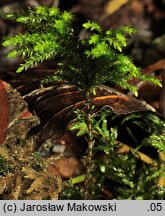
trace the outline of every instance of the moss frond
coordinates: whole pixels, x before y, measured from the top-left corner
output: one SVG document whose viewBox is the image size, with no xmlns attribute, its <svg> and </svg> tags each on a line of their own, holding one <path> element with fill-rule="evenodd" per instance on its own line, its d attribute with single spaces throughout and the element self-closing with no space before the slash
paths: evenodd
<svg viewBox="0 0 165 216">
<path fill-rule="evenodd" d="M 128 80 L 136 78 L 161 86 L 161 83 L 155 78 L 141 74 L 140 70 L 134 65 L 130 58 L 122 54 L 122 50 L 127 44 L 127 37 L 135 32 L 135 30 L 128 26 L 123 26 L 118 29 L 111 29 L 104 31 L 97 23 L 90 21 L 83 24 L 82 27 L 89 32 L 89 38 L 81 39 L 74 33 L 73 22 L 73 15 L 67 11 L 61 12 L 57 7 L 49 8 L 40 6 L 36 8 L 29 8 L 25 11 L 18 14 L 16 13 L 8 15 L 8 18 L 25 25 L 26 33 L 6 37 L 3 46 L 14 46 L 15 50 L 8 54 L 8 57 L 12 57 L 21 56 L 24 60 L 24 61 L 17 70 L 18 73 L 36 66 L 46 60 L 57 58 L 60 59 L 58 63 L 57 73 L 55 74 L 56 78 L 66 80 L 82 89 L 90 89 L 92 86 L 101 84 L 107 81 L 113 83 L 117 84 L 124 89 L 128 89 L 137 95 L 137 91 L 136 87 L 128 83 Z"/>
</svg>

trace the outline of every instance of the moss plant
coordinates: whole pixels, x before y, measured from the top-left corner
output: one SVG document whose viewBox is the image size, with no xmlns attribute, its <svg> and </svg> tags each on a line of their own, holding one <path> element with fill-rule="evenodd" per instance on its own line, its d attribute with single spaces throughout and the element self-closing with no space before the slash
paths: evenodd
<svg viewBox="0 0 165 216">
<path fill-rule="evenodd" d="M 57 8 L 38 7 L 19 13 L 10 14 L 6 17 L 24 25 L 25 29 L 25 33 L 6 37 L 3 44 L 5 46 L 13 46 L 14 50 L 8 54 L 8 57 L 14 57 L 21 56 L 24 61 L 19 67 L 17 71 L 19 73 L 35 66 L 46 60 L 50 59 L 58 61 L 58 65 L 53 75 L 48 79 L 52 81 L 66 80 L 70 83 L 75 85 L 81 90 L 85 97 L 87 110 L 85 114 L 85 121 L 87 126 L 88 136 L 88 155 L 86 161 L 86 176 L 84 184 L 85 191 L 84 191 L 86 200 L 88 197 L 88 184 L 91 178 L 92 164 L 91 166 L 92 152 L 94 141 L 94 137 L 92 127 L 92 111 L 91 94 L 96 94 L 95 86 L 103 83 L 107 81 L 111 83 L 119 85 L 122 88 L 127 89 L 137 95 L 137 88 L 134 86 L 128 83 L 128 80 L 136 78 L 156 84 L 160 86 L 160 82 L 152 77 L 140 73 L 140 71 L 133 63 L 130 58 L 122 54 L 122 49 L 127 46 L 127 41 L 126 37 L 133 34 L 135 32 L 133 28 L 126 26 L 124 26 L 118 29 L 110 29 L 105 31 L 97 23 L 89 21 L 83 24 L 82 27 L 88 32 L 88 36 L 82 39 L 77 36 L 73 27 L 73 15 L 68 12 L 62 12 Z"/>
<path fill-rule="evenodd" d="M 113 120 L 121 118 L 121 116 L 115 115 L 110 111 L 105 109 L 94 115 L 92 115 L 92 125 L 95 142 L 93 149 L 94 158 L 93 156 L 91 163 L 93 167 L 91 172 L 91 180 L 88 184 L 88 188 L 90 192 L 88 198 L 93 199 L 120 199 L 143 200 L 148 199 L 152 200 L 165 198 L 165 189 L 159 182 L 165 175 L 165 171 L 164 162 L 155 157 L 153 158 L 147 154 L 143 154 L 143 148 L 148 146 L 151 151 L 153 145 L 160 152 L 165 153 L 165 148 L 164 146 L 165 140 L 164 136 L 165 126 L 164 122 L 158 117 L 151 113 L 135 113 L 123 116 L 119 123 L 113 126 L 114 127 L 108 125 L 109 119 Z M 120 126 L 124 127 L 123 124 L 127 124 L 129 134 L 132 134 L 133 138 L 138 140 L 138 135 L 133 133 L 132 125 L 136 125 L 136 129 L 140 128 L 147 133 L 146 137 L 140 141 L 136 148 L 131 147 L 118 140 L 118 136 L 120 132 Z M 66 184 L 64 189 L 60 196 L 60 199 L 83 199 L 84 197 L 80 192 L 82 185 L 83 176 L 79 176 L 73 179 L 72 179 Z M 84 115 L 79 113 L 81 111 L 78 111 L 77 119 L 70 129 L 79 130 L 78 135 L 87 133 Z M 129 126 L 128 122 L 131 123 Z"/>
<path fill-rule="evenodd" d="M 36 200 L 36 199 L 40 200 L 45 199 L 57 199 L 58 195 L 62 188 L 61 178 L 53 175 L 48 172 L 47 169 L 54 160 L 54 158 L 48 158 L 43 160 L 39 154 L 35 150 L 35 144 L 32 139 L 27 142 L 25 141 L 21 144 L 12 143 L 7 146 L 3 145 L 0 149 L 0 200 L 9 199 L 15 199 L 13 200 L 21 199 Z"/>
</svg>

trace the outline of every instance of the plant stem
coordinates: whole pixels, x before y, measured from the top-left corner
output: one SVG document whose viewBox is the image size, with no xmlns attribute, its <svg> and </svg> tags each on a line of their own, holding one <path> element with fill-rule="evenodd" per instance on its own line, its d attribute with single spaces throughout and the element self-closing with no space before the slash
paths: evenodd
<svg viewBox="0 0 165 216">
<path fill-rule="evenodd" d="M 86 169 L 84 185 L 84 199 L 89 199 L 89 195 L 88 186 L 91 178 L 92 164 L 92 157 L 93 141 L 93 136 L 92 125 L 91 110 L 91 106 L 90 91 L 86 91 L 85 93 L 85 97 L 87 105 L 87 114 L 86 118 L 88 131 L 88 154 L 86 160 Z"/>
</svg>

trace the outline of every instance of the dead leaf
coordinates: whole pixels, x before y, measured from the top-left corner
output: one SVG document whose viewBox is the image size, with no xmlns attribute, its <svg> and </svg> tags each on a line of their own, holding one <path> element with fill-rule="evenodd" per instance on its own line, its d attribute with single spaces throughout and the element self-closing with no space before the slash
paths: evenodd
<svg viewBox="0 0 165 216">
<path fill-rule="evenodd" d="M 105 7 L 105 10 L 106 14 L 111 15 L 112 14 L 120 8 L 129 1 L 127 0 L 110 0 Z"/>
<path fill-rule="evenodd" d="M 7 95 L 5 88 L 5 84 L 1 79 L 0 82 L 0 145 L 4 143 L 6 139 L 8 123 L 9 111 L 9 105 Z"/>
<path fill-rule="evenodd" d="M 66 129 L 69 122 L 75 118 L 73 111 L 77 109 L 81 109 L 86 110 L 86 106 L 85 99 L 83 95 L 75 86 L 64 83 L 61 83 L 54 86 L 46 87 L 44 92 L 43 88 L 36 91 L 32 92 L 24 96 L 25 99 L 39 117 L 40 117 L 42 125 L 39 129 L 36 137 L 37 145 L 38 147 L 46 140 L 50 138 L 57 139 L 63 134 Z M 91 95 L 92 102 L 95 107 L 94 113 L 105 107 L 111 109 L 114 113 L 122 115 L 140 111 L 154 111 L 154 109 L 150 106 L 145 103 L 134 98 L 121 93 L 115 90 L 104 85 L 100 86 L 96 86 L 96 96 Z"/>
<path fill-rule="evenodd" d="M 154 63 L 143 69 L 143 73 L 150 74 L 156 71 L 157 70 L 159 70 L 165 68 L 165 59 L 162 59 Z"/>
<path fill-rule="evenodd" d="M 84 168 L 78 159 L 74 157 L 62 157 L 62 158 L 56 161 L 48 167 L 48 172 L 58 176 L 61 176 L 65 178 L 68 178 L 80 175 L 81 174 L 84 172 Z"/>
</svg>

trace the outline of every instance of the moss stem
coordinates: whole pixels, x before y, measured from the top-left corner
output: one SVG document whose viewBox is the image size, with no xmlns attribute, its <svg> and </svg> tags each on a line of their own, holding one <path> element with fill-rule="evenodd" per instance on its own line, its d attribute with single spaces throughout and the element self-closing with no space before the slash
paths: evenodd
<svg viewBox="0 0 165 216">
<path fill-rule="evenodd" d="M 84 185 L 84 199 L 89 199 L 89 192 L 88 188 L 91 177 L 92 167 L 92 160 L 93 152 L 92 154 L 93 146 L 93 136 L 92 125 L 91 108 L 92 103 L 91 102 L 90 95 L 90 91 L 86 91 L 85 96 L 86 101 L 87 105 L 87 112 L 86 119 L 88 131 L 88 152 L 86 160 L 86 169 Z"/>
</svg>

